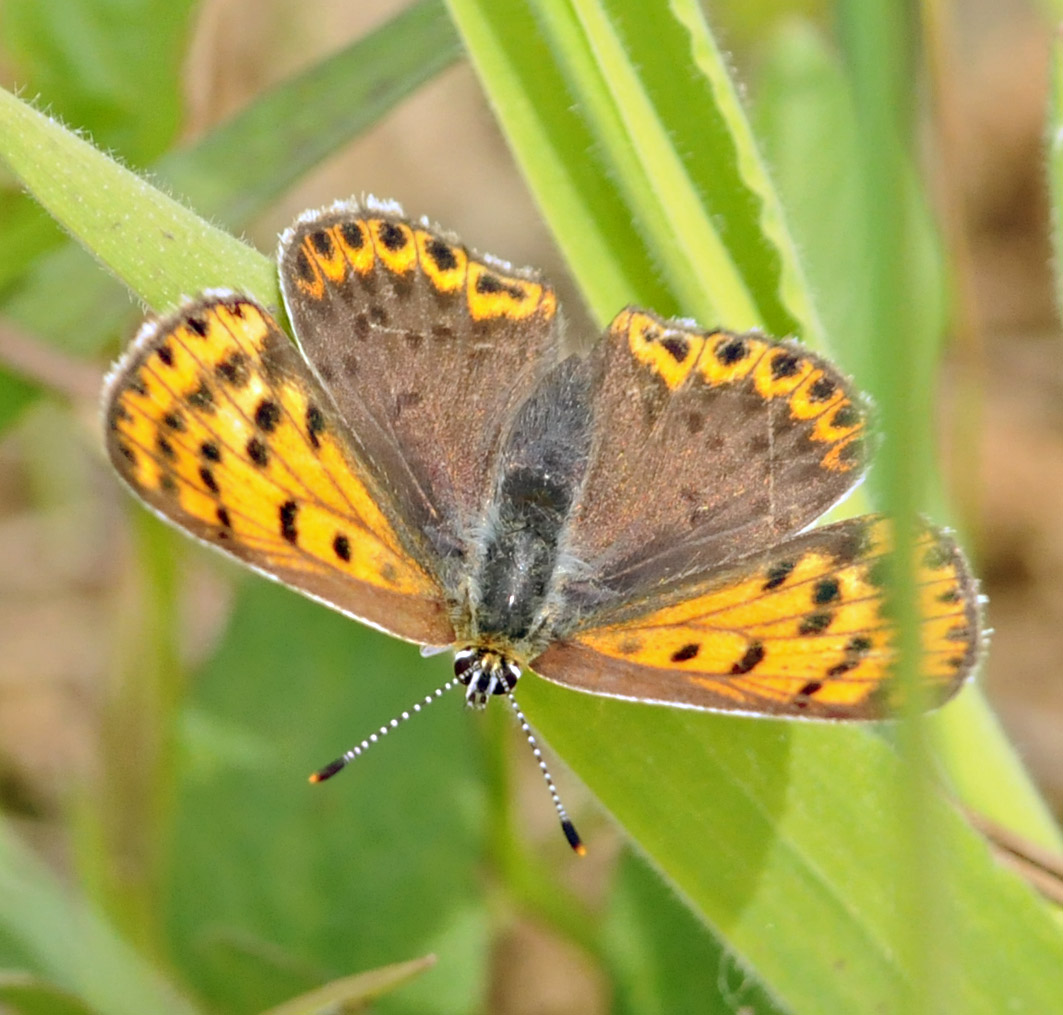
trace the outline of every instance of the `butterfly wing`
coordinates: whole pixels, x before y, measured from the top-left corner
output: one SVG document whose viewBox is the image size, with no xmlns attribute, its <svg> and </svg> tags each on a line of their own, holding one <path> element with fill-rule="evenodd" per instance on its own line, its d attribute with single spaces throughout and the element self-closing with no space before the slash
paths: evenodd
<svg viewBox="0 0 1063 1015">
<path fill-rule="evenodd" d="M 800 535 L 759 554 L 649 600 L 631 602 L 585 618 L 577 631 L 551 646 L 529 665 L 536 673 L 568 687 L 609 696 L 710 710 L 824 719 L 876 719 L 889 717 L 904 706 L 900 689 L 890 679 L 897 655 L 897 628 L 885 611 L 885 558 L 892 540 L 888 521 L 869 517 L 849 520 Z M 982 639 L 977 588 L 954 541 L 928 525 L 917 540 L 917 593 L 921 616 L 921 704 L 931 707 L 947 701 L 972 671 Z"/>
<path fill-rule="evenodd" d="M 391 489 L 413 526 L 426 533 L 436 549 L 445 586 L 454 591 L 465 575 L 463 561 L 471 531 L 481 525 L 492 488 L 502 431 L 543 374 L 556 363 L 559 325 L 555 292 L 530 272 L 518 272 L 501 262 L 474 256 L 454 238 L 406 221 L 394 204 L 369 203 L 364 206 L 342 204 L 303 216 L 281 239 L 281 280 L 287 308 L 303 352 L 336 401 L 376 476 Z"/>
<path fill-rule="evenodd" d="M 441 588 L 418 561 L 425 551 L 365 466 L 342 419 L 290 341 L 266 312 L 245 297 L 214 293 L 186 306 L 167 318 L 147 323 L 109 377 L 103 394 L 109 458 L 128 485 L 165 519 L 253 568 L 341 611 L 398 636 L 426 644 L 450 644 L 453 634 Z"/>
<path fill-rule="evenodd" d="M 706 570 L 768 546 L 810 524 L 849 491 L 863 474 L 866 419 L 857 395 L 834 367 L 794 342 L 779 342 L 762 335 L 696 331 L 685 322 L 669 321 L 643 310 L 629 309 L 618 315 L 592 352 L 592 371 L 598 379 L 594 402 L 594 443 L 585 481 L 566 538 L 566 550 L 598 587 L 586 590 L 592 600 L 603 594 L 634 598 L 665 581 Z M 581 608 L 578 588 L 572 587 L 573 608 Z"/>
</svg>

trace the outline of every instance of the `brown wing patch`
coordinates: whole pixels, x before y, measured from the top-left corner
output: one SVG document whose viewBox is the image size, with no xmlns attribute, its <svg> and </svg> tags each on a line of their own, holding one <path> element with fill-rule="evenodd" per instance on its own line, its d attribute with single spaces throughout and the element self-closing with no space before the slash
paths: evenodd
<svg viewBox="0 0 1063 1015">
<path fill-rule="evenodd" d="M 132 489 L 168 520 L 252 566 L 340 609 L 413 641 L 449 642 L 449 627 L 439 588 L 412 556 L 409 535 L 401 537 L 381 506 L 381 498 L 354 454 L 346 428 L 286 337 L 268 314 L 248 299 L 229 295 L 199 299 L 165 320 L 148 324 L 110 377 L 105 393 L 108 451 L 115 466 Z"/>
<path fill-rule="evenodd" d="M 864 466 L 867 424 L 865 411 L 851 385 L 834 367 L 798 344 L 761 335 L 699 330 L 688 322 L 664 319 L 646 310 L 628 309 L 619 314 L 591 354 L 598 383 L 595 396 L 595 442 L 585 484 L 569 532 L 571 554 L 601 578 L 599 583 L 618 595 L 638 595 L 658 582 L 705 570 L 757 551 L 809 525 L 858 482 Z"/>
<path fill-rule="evenodd" d="M 891 679 L 896 659 L 896 629 L 886 611 L 883 570 L 891 542 L 889 524 L 880 518 L 851 520 L 800 536 L 689 589 L 681 600 L 640 614 L 632 607 L 623 618 L 578 632 L 544 652 L 530 667 L 553 681 L 590 692 L 717 710 L 837 719 L 880 719 L 895 713 L 904 703 Z M 917 546 L 918 601 L 921 615 L 921 700 L 932 708 L 952 696 L 972 670 L 982 641 L 977 590 L 958 548 L 948 536 L 928 526 L 921 532 Z"/>
</svg>

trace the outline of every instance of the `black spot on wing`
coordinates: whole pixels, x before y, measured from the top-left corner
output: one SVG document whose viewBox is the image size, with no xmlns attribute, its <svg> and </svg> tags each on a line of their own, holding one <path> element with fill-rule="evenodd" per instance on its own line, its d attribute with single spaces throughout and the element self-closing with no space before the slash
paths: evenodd
<svg viewBox="0 0 1063 1015">
<path fill-rule="evenodd" d="M 257 437 L 253 437 L 248 440 L 246 447 L 247 454 L 251 461 L 259 468 L 265 468 L 269 463 L 269 451 L 267 445 Z"/>
<path fill-rule="evenodd" d="M 767 579 L 762 587 L 762 591 L 769 591 L 779 587 L 783 584 L 793 571 L 796 565 L 794 561 L 781 561 L 770 566 L 767 572 Z"/>
<path fill-rule="evenodd" d="M 804 636 L 822 633 L 829 628 L 834 619 L 834 613 L 827 611 L 823 611 L 810 614 L 803 618 L 799 626 L 799 633 Z"/>
<path fill-rule="evenodd" d="M 332 544 L 335 555 L 341 560 L 345 562 L 349 562 L 351 558 L 351 550 L 349 538 L 342 533 L 338 533 L 335 537 Z"/>
<path fill-rule="evenodd" d="M 695 658 L 700 653 L 700 643 L 689 643 L 672 653 L 671 657 L 671 661 L 675 663 L 688 661 Z"/>
<path fill-rule="evenodd" d="M 749 646 L 741 659 L 734 664 L 731 669 L 731 675 L 742 675 L 750 672 L 758 666 L 764 658 L 765 652 L 763 645 L 760 642 L 754 641 Z"/>
<path fill-rule="evenodd" d="M 298 532 L 296 524 L 298 512 L 298 504 L 292 500 L 288 500 L 281 505 L 278 512 L 280 524 L 280 531 L 283 538 L 290 543 L 294 544 L 298 543 Z"/>
</svg>

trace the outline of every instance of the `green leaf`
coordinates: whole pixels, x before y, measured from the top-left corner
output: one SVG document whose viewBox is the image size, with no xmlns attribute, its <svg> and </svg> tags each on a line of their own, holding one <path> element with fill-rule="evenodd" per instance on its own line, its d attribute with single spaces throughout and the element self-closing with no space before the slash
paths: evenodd
<svg viewBox="0 0 1063 1015">
<path fill-rule="evenodd" d="M 786 1015 L 786 1010 L 776 1006 L 751 971 L 736 961 L 646 863 L 629 851 L 622 856 L 614 881 L 603 928 L 605 958 L 615 984 L 614 1015 L 671 1015 L 678 1012 L 696 1012 L 700 1015 L 727 1015 L 747 1011 L 763 1015 Z"/>
<path fill-rule="evenodd" d="M 910 1012 L 910 982 L 896 945 L 905 932 L 896 890 L 907 875 L 905 830 L 897 818 L 905 771 L 890 745 L 866 730 L 837 724 L 802 724 L 689 713 L 671 708 L 598 700 L 525 676 L 520 697 L 529 719 L 586 783 L 684 898 L 786 1007 L 802 1013 L 852 1011 Z M 1034 1013 L 1063 991 L 1063 938 L 1053 912 L 1023 882 L 995 863 L 986 846 L 946 800 L 933 797 L 931 822 L 939 849 L 948 859 L 941 886 L 948 904 L 949 952 L 955 962 L 947 971 L 957 1013 L 998 1012 L 1010 1004 Z M 1001 920 L 1023 945 L 1021 950 L 1000 949 Z"/>
<path fill-rule="evenodd" d="M 4 160 L 51 215 L 70 233 L 85 240 L 95 257 L 147 304 L 160 311 L 178 304 L 183 298 L 209 287 L 225 286 L 244 290 L 271 306 L 280 303 L 275 270 L 270 260 L 204 220 L 57 123 L 5 91 L 0 91 L 0 134 Z"/>
</svg>

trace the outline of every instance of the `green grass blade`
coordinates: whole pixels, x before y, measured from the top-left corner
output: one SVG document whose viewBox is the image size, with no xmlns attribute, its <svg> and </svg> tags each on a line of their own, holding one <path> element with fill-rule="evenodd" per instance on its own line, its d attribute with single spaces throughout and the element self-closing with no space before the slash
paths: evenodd
<svg viewBox="0 0 1063 1015">
<path fill-rule="evenodd" d="M 799 333 L 818 340 L 820 331 L 777 205 L 722 61 L 695 3 L 676 2 L 674 18 L 649 5 L 626 2 L 535 3 L 522 1 L 451 0 L 451 8 L 510 143 L 590 305 L 601 322 L 630 302 L 737 328 L 763 326 L 781 334 Z"/>
<path fill-rule="evenodd" d="M 201 214 L 239 231 L 309 170 L 380 119 L 396 105 L 461 57 L 461 44 L 440 0 L 420 0 L 365 37 L 256 99 L 250 106 L 191 148 L 169 153 L 154 166 L 155 174 L 192 202 Z"/>
<path fill-rule="evenodd" d="M 175 989 L 142 961 L 87 905 L 60 886 L 54 877 L 29 854 L 5 823 L 0 822 L 0 948 L 6 966 L 23 964 L 56 986 L 83 1000 L 90 1009 L 110 1015 L 194 1015 L 195 1009 Z"/>
<path fill-rule="evenodd" d="M 801 250 L 806 272 L 834 352 L 853 370 L 862 364 L 870 321 L 865 288 L 851 282 L 866 271 L 865 242 L 855 223 L 859 190 L 858 145 L 855 114 L 845 77 L 836 55 L 810 24 L 789 21 L 764 45 L 752 113 L 759 140 L 788 213 L 792 229 Z M 920 299 L 925 289 L 913 296 Z"/>
<path fill-rule="evenodd" d="M 433 966 L 435 962 L 433 955 L 422 958 L 394 964 L 334 981 L 264 1012 L 263 1015 L 330 1015 L 334 1012 L 364 1007 L 373 1000 L 395 989 Z"/>
<path fill-rule="evenodd" d="M 0 1002 L 7 1002 L 18 1015 L 95 1015 L 82 1000 L 71 994 L 28 974 L 13 973 L 0 971 Z"/>
<path fill-rule="evenodd" d="M 677 303 L 654 269 L 646 271 L 646 260 L 618 187 L 607 172 L 596 149 L 595 139 L 577 109 L 577 97 L 570 91 L 528 6 L 509 3 L 493 4 L 455 0 L 448 5 L 465 41 L 466 49 L 544 215 L 579 282 L 584 297 L 598 322 L 604 322 L 629 301 L 655 306 L 663 312 L 678 311 Z"/>
<path fill-rule="evenodd" d="M 248 291 L 270 306 L 280 303 L 275 270 L 270 260 L 222 230 L 210 224 L 45 115 L 5 91 L 0 91 L 0 154 L 47 211 L 74 236 L 82 240 L 100 262 L 148 305 L 160 311 L 207 287 L 224 285 Z"/>
<path fill-rule="evenodd" d="M 678 305 L 704 320 L 729 322 L 738 328 L 751 328 L 759 319 L 754 300 L 718 232 L 710 221 L 683 163 L 668 137 L 668 130 L 615 24 L 601 4 L 534 4 L 545 35 L 592 130 L 607 170 L 619 185 L 623 199 L 649 250 L 656 256 L 662 275 L 669 280 Z"/>
</svg>

